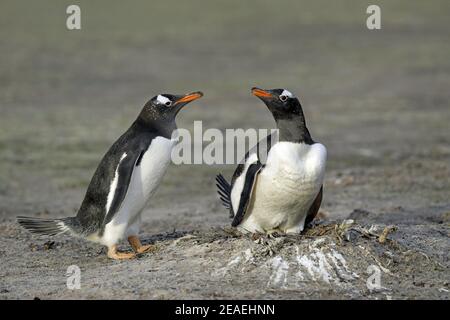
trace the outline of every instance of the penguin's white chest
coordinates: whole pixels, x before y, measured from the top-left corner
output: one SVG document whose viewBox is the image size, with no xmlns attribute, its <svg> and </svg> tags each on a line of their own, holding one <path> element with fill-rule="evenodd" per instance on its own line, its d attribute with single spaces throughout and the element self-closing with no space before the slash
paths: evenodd
<svg viewBox="0 0 450 320">
<path fill-rule="evenodd" d="M 148 149 L 144 154 L 139 164 L 135 166 L 131 178 L 126 195 L 119 210 L 105 227 L 101 242 L 106 245 L 111 245 L 116 243 L 126 236 L 132 235 L 136 235 L 139 231 L 141 221 L 140 214 L 159 185 L 171 161 L 171 151 L 177 140 L 158 137 L 153 140 Z"/>
<path fill-rule="evenodd" d="M 171 150 L 174 144 L 173 140 L 160 137 L 156 137 L 152 142 L 150 146 L 143 156 L 139 165 L 134 168 L 127 194 L 123 204 L 122 208 L 133 213 L 140 212 L 145 206 L 150 198 L 154 193 L 159 185 L 170 163 Z"/>
<path fill-rule="evenodd" d="M 326 158 L 326 149 L 323 145 L 318 143 L 311 145 L 286 142 L 279 142 L 270 150 L 265 168 L 259 174 L 245 220 L 241 224 L 242 228 L 252 232 L 265 232 L 278 231 L 284 233 L 298 233 L 302 231 L 307 213 L 322 186 L 325 172 Z"/>
</svg>

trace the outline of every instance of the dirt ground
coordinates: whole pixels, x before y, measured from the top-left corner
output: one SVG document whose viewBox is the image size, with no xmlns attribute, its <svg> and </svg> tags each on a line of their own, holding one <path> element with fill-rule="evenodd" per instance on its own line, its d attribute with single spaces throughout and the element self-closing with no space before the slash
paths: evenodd
<svg viewBox="0 0 450 320">
<path fill-rule="evenodd" d="M 370 31 L 364 26 L 368 1 L 282 1 L 245 5 L 240 1 L 206 2 L 170 2 L 79 1 L 82 13 L 82 30 L 69 32 L 65 27 L 67 1 L 1 1 L 0 20 L 0 299 L 125 299 L 233 298 L 264 299 L 358 298 L 367 299 L 449 299 L 450 153 L 450 30 L 448 25 L 449 1 L 377 1 L 382 11 L 382 30 Z M 194 120 L 203 120 L 203 128 L 273 128 L 274 122 L 266 108 L 249 91 L 255 85 L 265 88 L 285 87 L 300 97 L 312 136 L 326 146 L 329 154 L 322 207 L 329 217 L 300 237 L 256 238 L 236 234 L 216 196 L 214 177 L 219 171 L 229 178 L 234 168 L 230 165 L 172 165 L 145 212 L 142 234 L 145 243 L 155 243 L 159 250 L 130 261 L 110 261 L 101 246 L 65 236 L 50 238 L 33 236 L 16 225 L 15 216 L 62 217 L 75 215 L 94 170 L 111 143 L 131 124 L 147 99 L 161 92 L 183 93 L 201 89 L 206 96 L 178 114 L 178 127 L 192 129 Z M 66 272 L 71 264 L 81 268 L 81 290 L 68 290 Z M 380 270 L 380 287 L 367 287 L 375 270 Z"/>
</svg>

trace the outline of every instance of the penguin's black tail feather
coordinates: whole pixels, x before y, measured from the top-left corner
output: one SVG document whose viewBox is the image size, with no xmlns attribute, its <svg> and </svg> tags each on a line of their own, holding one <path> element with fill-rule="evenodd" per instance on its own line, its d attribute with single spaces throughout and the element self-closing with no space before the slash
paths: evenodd
<svg viewBox="0 0 450 320">
<path fill-rule="evenodd" d="M 228 209 L 230 209 L 231 205 L 231 186 L 221 174 L 220 174 L 216 176 L 216 185 L 218 189 L 217 191 L 219 195 L 220 200 L 221 200 L 224 207 Z"/>
<path fill-rule="evenodd" d="M 19 216 L 16 221 L 23 227 L 32 233 L 45 235 L 52 236 L 69 232 L 73 231 L 72 227 L 75 223 L 75 217 L 66 218 L 58 219 L 51 219 L 35 218 Z"/>
</svg>

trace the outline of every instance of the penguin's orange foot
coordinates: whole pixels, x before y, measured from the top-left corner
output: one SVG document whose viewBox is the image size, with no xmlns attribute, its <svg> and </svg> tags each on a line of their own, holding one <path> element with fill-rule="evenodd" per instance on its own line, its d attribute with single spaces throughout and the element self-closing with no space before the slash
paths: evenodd
<svg viewBox="0 0 450 320">
<path fill-rule="evenodd" d="M 112 259 L 116 260 L 120 260 L 129 259 L 135 258 L 135 253 L 131 253 L 119 252 L 117 250 L 117 245 L 114 245 L 108 249 L 108 251 L 107 256 Z"/>
<path fill-rule="evenodd" d="M 142 246 L 141 247 L 136 249 L 136 253 L 137 253 L 141 254 L 139 253 L 155 252 L 157 249 L 158 248 L 154 245 L 148 244 L 150 245 L 146 245 Z"/>
<path fill-rule="evenodd" d="M 142 245 L 138 237 L 136 236 L 129 236 L 128 239 L 129 242 L 135 252 L 139 254 L 143 253 L 152 252 L 156 251 L 157 247 L 154 245 L 148 244 L 150 245 Z"/>
</svg>

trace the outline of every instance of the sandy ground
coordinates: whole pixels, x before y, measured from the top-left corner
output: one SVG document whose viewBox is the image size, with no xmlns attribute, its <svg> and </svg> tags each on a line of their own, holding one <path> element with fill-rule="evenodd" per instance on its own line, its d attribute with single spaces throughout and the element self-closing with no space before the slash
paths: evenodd
<svg viewBox="0 0 450 320">
<path fill-rule="evenodd" d="M 126 6 L 121 2 L 82 2 L 82 31 L 66 31 L 64 11 L 69 2 L 53 1 L 34 3 L 2 1 L 0 12 L 0 299 L 140 298 L 159 299 L 190 298 L 284 298 L 449 299 L 450 139 L 450 62 L 449 1 L 381 1 L 383 25 L 379 32 L 365 29 L 365 10 L 370 3 L 346 1 L 305 3 L 297 1 L 261 2 L 259 6 L 240 6 L 238 0 L 218 3 L 136 2 Z M 234 166 L 172 165 L 155 197 L 144 212 L 143 240 L 158 245 L 158 251 L 131 261 L 108 261 L 103 247 L 64 236 L 49 238 L 33 236 L 17 227 L 14 216 L 64 217 L 74 215 L 99 160 L 112 142 L 130 125 L 147 99 L 160 92 L 182 93 L 202 89 L 206 97 L 179 113 L 178 127 L 192 129 L 193 121 L 202 119 L 204 128 L 270 128 L 274 125 L 268 110 L 248 92 L 252 86 L 286 87 L 300 96 L 312 135 L 327 146 L 329 153 L 323 208 L 330 217 L 303 236 L 255 239 L 235 234 L 215 194 L 214 177 L 219 171 L 230 177 Z M 81 268 L 81 290 L 69 290 L 66 285 L 66 269 L 73 264 Z M 381 288 L 368 289 L 367 282 L 373 272 L 372 265 L 380 270 Z M 384 242 L 380 236 L 388 226 L 396 226 Z"/>
</svg>

